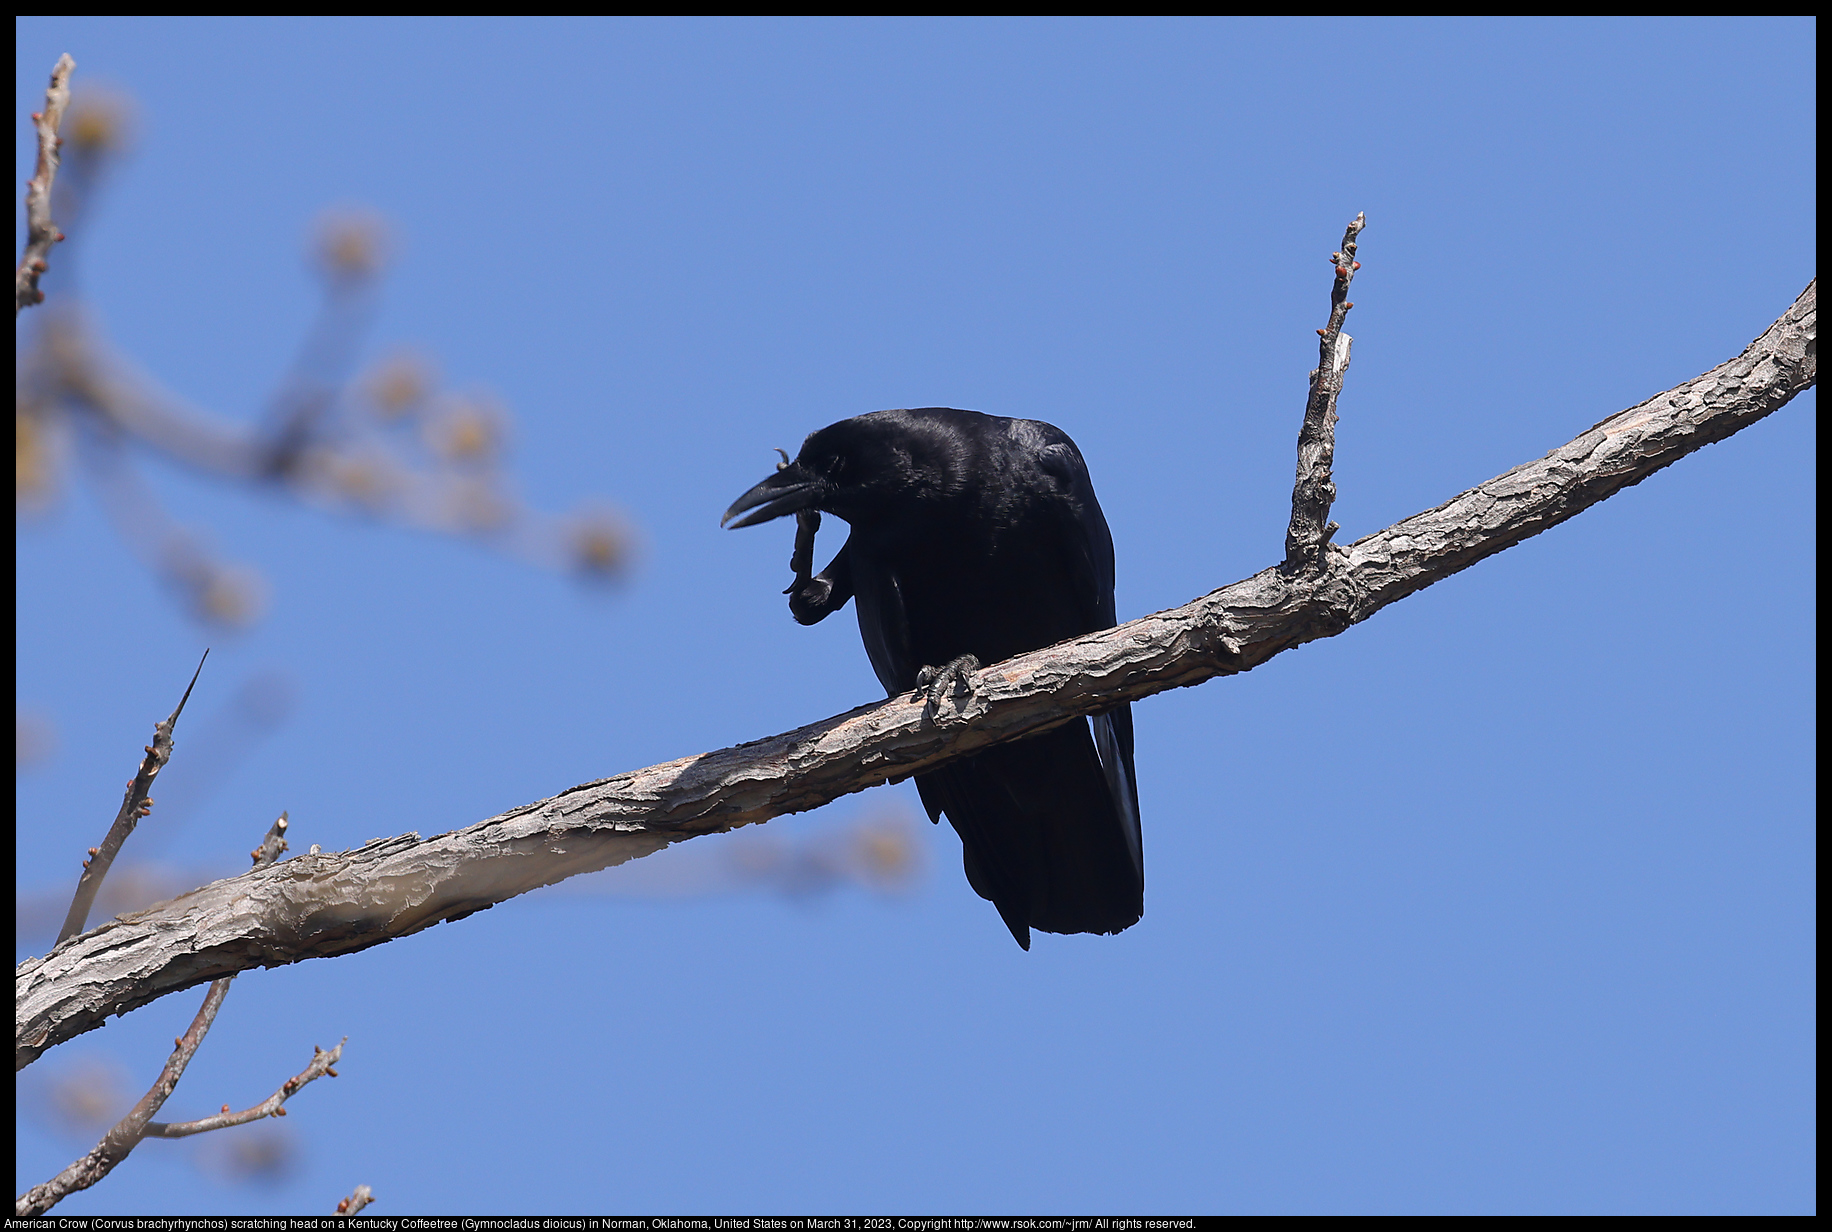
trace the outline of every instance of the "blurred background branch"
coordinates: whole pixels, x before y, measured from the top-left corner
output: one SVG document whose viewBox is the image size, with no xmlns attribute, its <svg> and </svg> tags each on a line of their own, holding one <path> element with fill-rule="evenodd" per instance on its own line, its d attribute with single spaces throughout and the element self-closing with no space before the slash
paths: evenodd
<svg viewBox="0 0 1832 1232">
<path fill-rule="evenodd" d="M 69 237 L 47 282 L 49 296 L 20 339 L 16 373 L 16 501 L 22 515 L 53 506 L 74 471 L 88 479 L 120 535 L 201 622 L 232 627 L 250 624 L 264 612 L 266 586 L 258 569 L 222 558 L 204 531 L 183 525 L 167 512 L 140 470 L 145 457 L 171 463 L 208 480 L 279 494 L 320 509 L 468 539 L 530 563 L 600 581 L 622 576 L 630 560 L 631 535 L 623 518 L 603 502 L 564 515 L 538 510 L 520 498 L 505 466 L 514 425 L 510 409 L 488 392 L 445 389 L 430 357 L 403 350 L 365 362 L 365 351 L 392 242 L 381 217 L 363 210 L 328 211 L 318 222 L 308 250 L 321 288 L 320 309 L 265 409 L 244 423 L 205 411 L 165 388 L 111 344 L 99 313 L 83 301 L 76 269 L 83 225 L 131 143 L 133 109 L 126 99 L 95 90 L 78 90 L 69 105 L 62 174 L 46 197 Z M 25 280 L 31 248 L 19 268 Z"/>
</svg>

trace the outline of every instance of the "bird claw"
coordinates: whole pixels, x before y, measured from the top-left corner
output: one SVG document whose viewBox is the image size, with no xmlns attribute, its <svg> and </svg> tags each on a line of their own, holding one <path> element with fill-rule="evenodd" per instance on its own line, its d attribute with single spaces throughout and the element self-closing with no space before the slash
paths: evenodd
<svg viewBox="0 0 1832 1232">
<path fill-rule="evenodd" d="M 934 721 L 945 698 L 964 692 L 967 702 L 975 696 L 971 675 L 982 668 L 981 662 L 972 654 L 964 654 L 942 666 L 925 666 L 917 673 L 916 686 L 911 700 L 923 699 L 925 716 Z M 965 705 L 957 701 L 956 712 L 964 711 Z"/>
<path fill-rule="evenodd" d="M 825 577 L 812 577 L 798 580 L 782 593 L 789 596 L 789 605 L 793 618 L 801 625 L 812 625 L 825 618 L 834 608 L 832 601 L 833 583 Z"/>
</svg>

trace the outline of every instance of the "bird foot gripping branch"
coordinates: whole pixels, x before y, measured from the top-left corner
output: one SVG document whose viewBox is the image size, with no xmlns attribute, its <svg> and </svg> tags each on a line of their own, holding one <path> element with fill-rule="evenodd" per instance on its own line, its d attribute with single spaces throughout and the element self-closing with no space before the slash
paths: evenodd
<svg viewBox="0 0 1832 1232">
<path fill-rule="evenodd" d="M 912 700 L 923 700 L 927 720 L 941 726 L 943 701 L 953 701 L 953 723 L 971 721 L 973 704 L 977 698 L 972 678 L 973 673 L 982 669 L 983 665 L 973 654 L 964 654 L 941 666 L 925 666 L 918 672 Z"/>
</svg>

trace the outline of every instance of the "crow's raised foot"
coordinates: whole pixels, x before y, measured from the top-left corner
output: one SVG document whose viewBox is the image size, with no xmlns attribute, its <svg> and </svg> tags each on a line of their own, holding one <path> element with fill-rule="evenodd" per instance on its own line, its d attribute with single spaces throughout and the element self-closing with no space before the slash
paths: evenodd
<svg viewBox="0 0 1832 1232">
<path fill-rule="evenodd" d="M 843 606 L 849 596 L 841 593 L 836 600 L 834 582 L 826 576 L 817 576 L 797 583 L 784 591 L 789 597 L 789 605 L 792 616 L 799 624 L 806 626 L 815 624 Z"/>
<path fill-rule="evenodd" d="M 853 596 L 853 587 L 847 552 L 844 546 L 826 569 L 811 577 L 800 575 L 784 593 L 789 596 L 789 605 L 793 618 L 802 625 L 813 625 L 844 606 Z"/>
<path fill-rule="evenodd" d="M 845 605 L 853 593 L 848 557 L 844 546 L 821 574 L 811 576 L 814 542 L 821 520 L 818 510 L 803 510 L 796 513 L 798 525 L 794 549 L 790 564 L 794 579 L 785 591 L 793 618 L 802 625 L 813 625 Z"/>
<path fill-rule="evenodd" d="M 926 715 L 932 719 L 938 715 L 943 699 L 964 694 L 964 699 L 956 702 L 956 711 L 964 709 L 964 702 L 972 699 L 974 692 L 971 676 L 984 665 L 973 655 L 965 654 L 941 666 L 925 666 L 918 672 L 912 700 L 924 699 Z"/>
</svg>

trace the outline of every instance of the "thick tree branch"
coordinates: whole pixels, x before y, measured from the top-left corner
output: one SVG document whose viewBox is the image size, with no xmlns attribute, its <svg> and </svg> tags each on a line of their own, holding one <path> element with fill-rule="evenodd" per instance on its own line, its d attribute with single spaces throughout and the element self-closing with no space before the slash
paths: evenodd
<svg viewBox="0 0 1832 1232">
<path fill-rule="evenodd" d="M 977 673 L 967 708 L 926 720 L 923 704 L 901 696 L 771 738 L 614 776 L 428 840 L 414 834 L 375 840 L 353 852 L 308 854 L 202 888 L 160 906 L 110 922 L 16 967 L 16 1065 L 23 1068 L 48 1048 L 161 996 L 236 971 L 363 949 L 483 909 L 528 890 L 654 852 L 674 842 L 817 807 L 843 795 L 919 773 L 986 747 L 1162 691 L 1249 669 L 1292 647 L 1341 632 L 1385 606 L 1567 519 L 1683 457 L 1772 413 L 1815 382 L 1815 285 L 1811 283 L 1794 305 L 1742 354 L 1693 380 L 1610 417 L 1549 454 L 1344 548 L 1325 546 L 1313 571 L 1270 568 L 1186 605 L 993 665 Z"/>
<path fill-rule="evenodd" d="M 53 245 L 64 238 L 51 216 L 51 196 L 60 160 L 60 125 L 69 100 L 69 79 L 75 68 L 74 60 L 66 53 L 60 56 L 51 73 L 43 111 L 33 114 L 38 146 L 35 172 L 26 189 L 27 242 L 16 269 L 16 320 L 22 308 L 42 302 L 45 296 L 38 286 L 39 277 L 48 269 L 48 256 Z"/>
<path fill-rule="evenodd" d="M 207 658 L 207 649 L 177 706 L 167 720 L 156 724 L 153 743 L 145 748 L 142 764 L 127 788 L 117 816 L 99 847 L 90 849 L 70 907 L 58 937 L 60 943 L 82 932 L 96 896 L 116 856 L 141 819 L 154 807 L 149 793 L 154 779 L 168 762 L 173 750 L 173 731 Z"/>
</svg>

